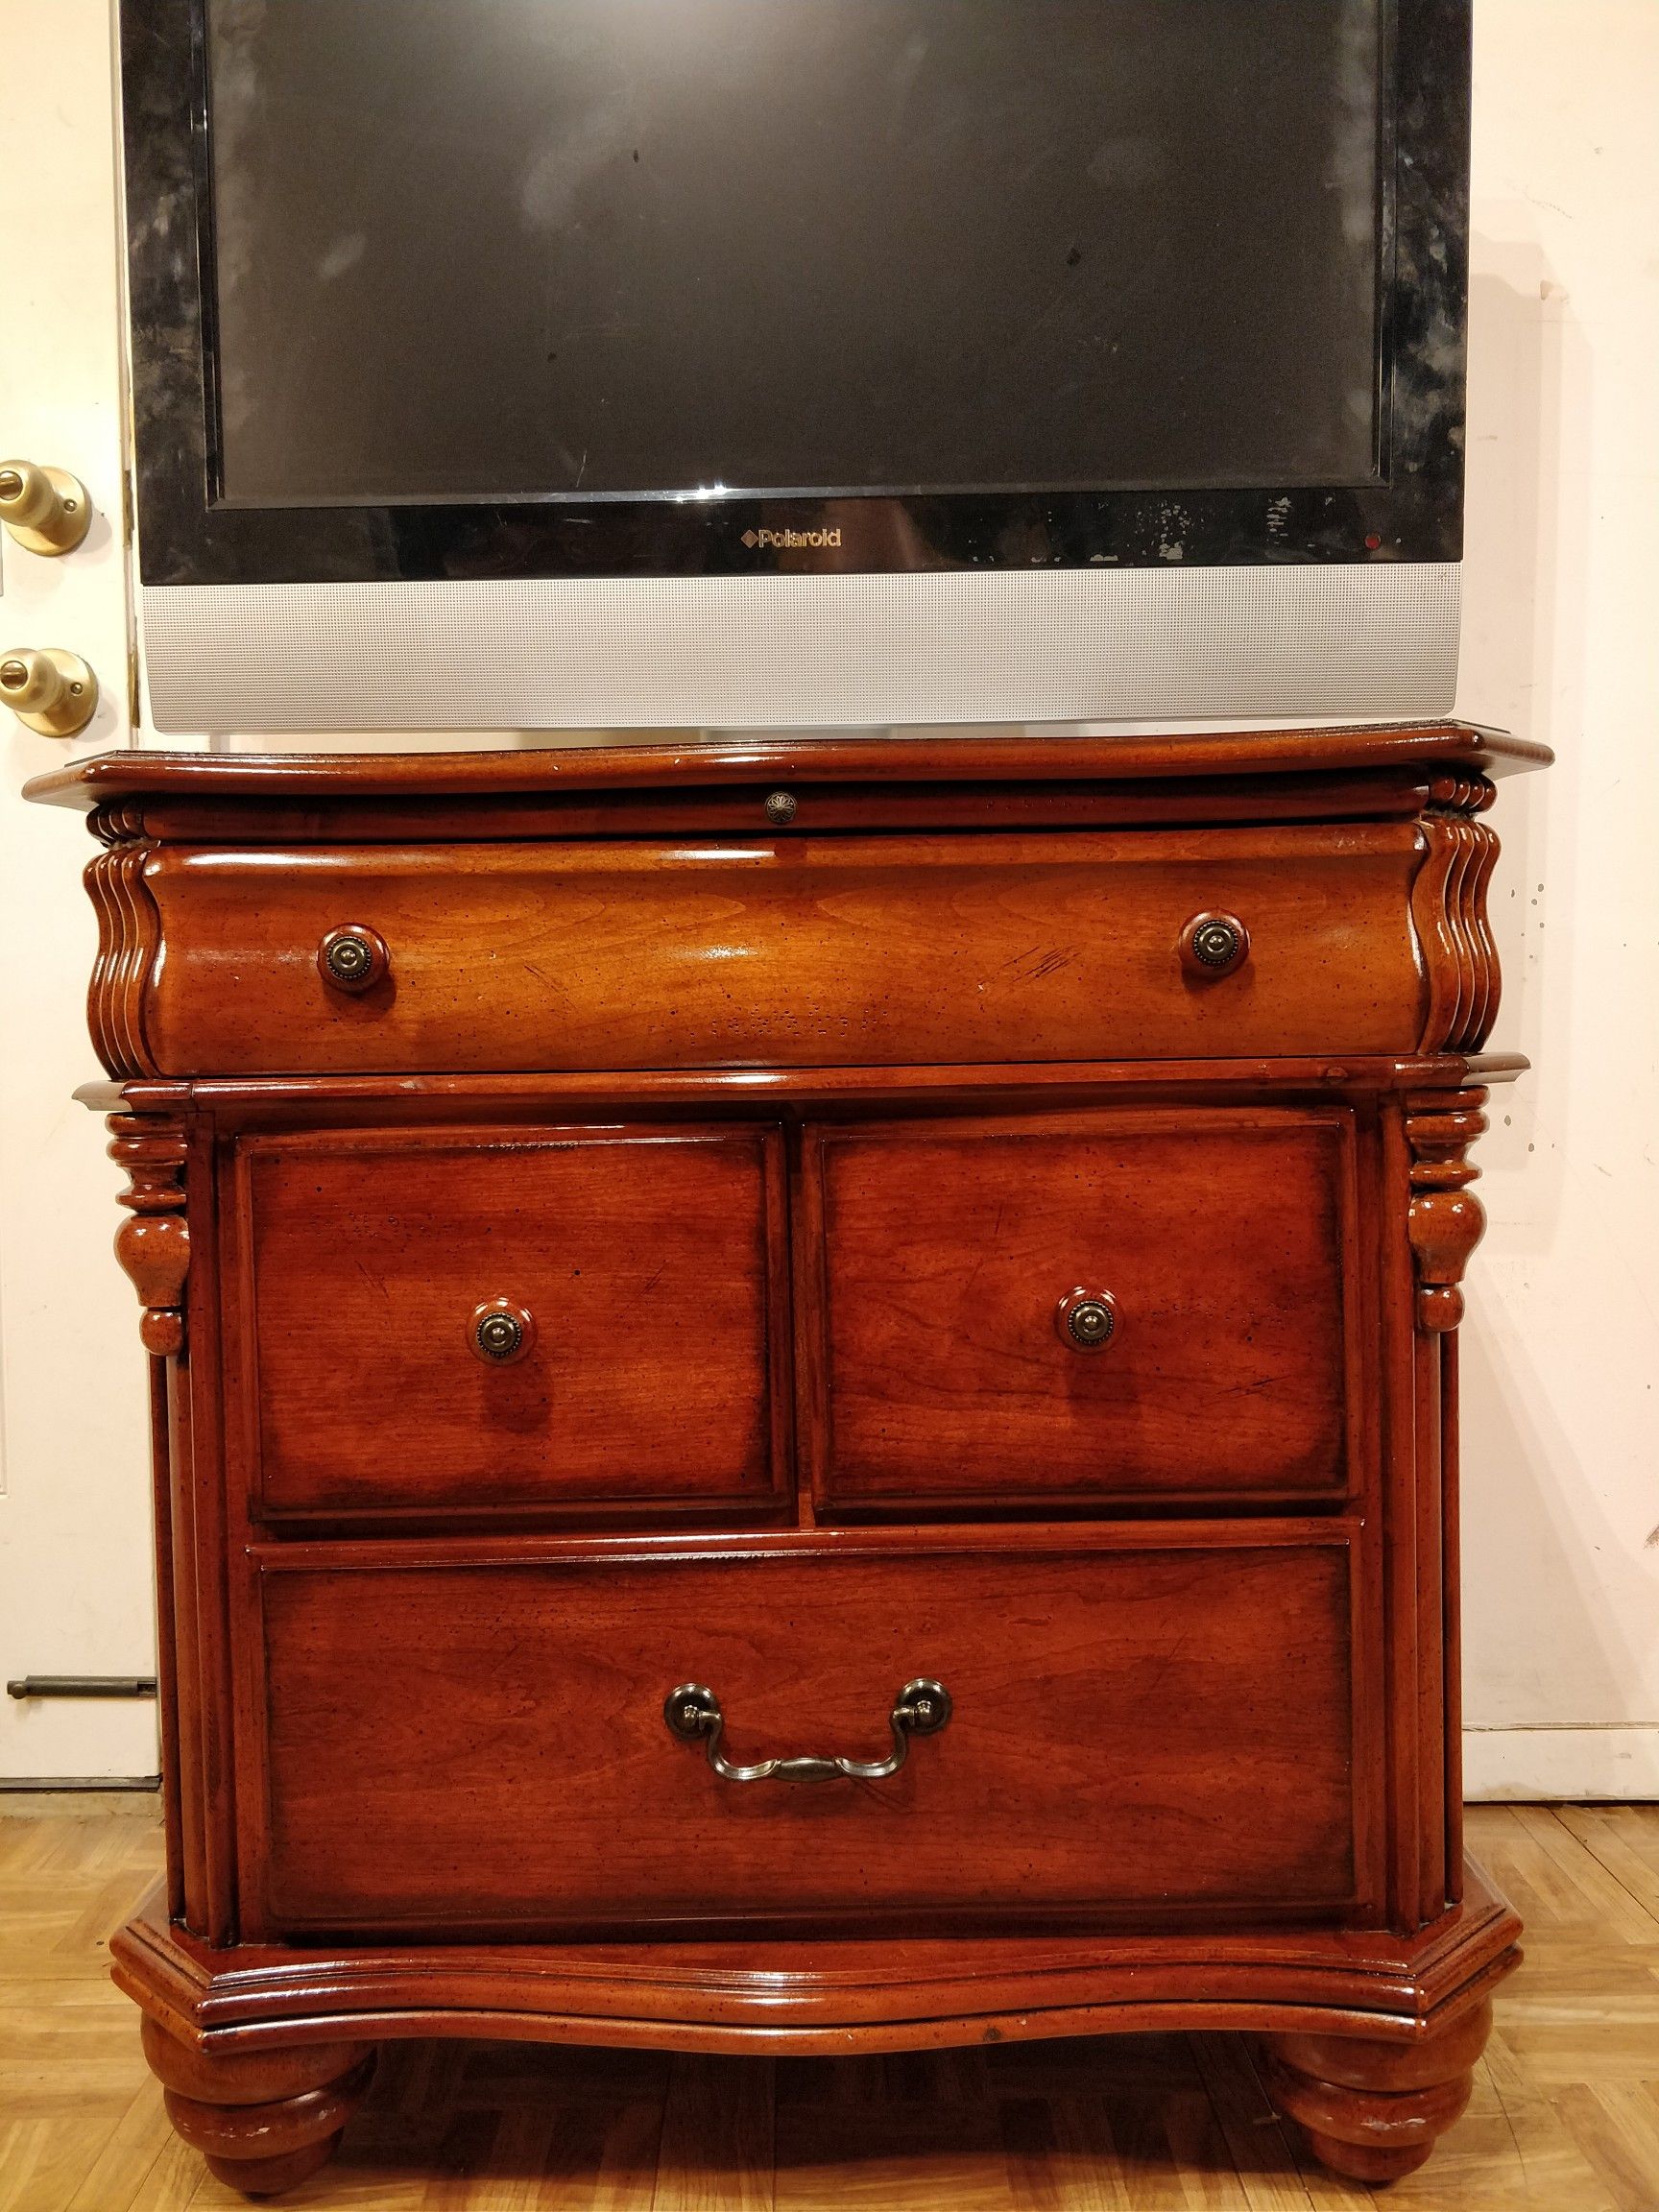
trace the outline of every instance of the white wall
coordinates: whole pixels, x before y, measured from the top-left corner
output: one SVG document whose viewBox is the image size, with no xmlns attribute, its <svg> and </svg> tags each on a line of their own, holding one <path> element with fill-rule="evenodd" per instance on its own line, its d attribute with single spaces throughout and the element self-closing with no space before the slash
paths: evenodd
<svg viewBox="0 0 1659 2212">
<path fill-rule="evenodd" d="M 1535 1071 L 1493 1099 L 1493 1130 L 1480 1151 L 1491 1228 L 1473 1268 L 1464 1349 L 1467 1771 L 1472 1794 L 1659 1794 L 1659 4 L 1654 0 L 1478 0 L 1469 503 L 1462 711 L 1555 747 L 1556 768 L 1506 786 L 1496 818 L 1506 854 L 1494 893 L 1507 995 L 1494 1045 L 1527 1052 Z"/>
</svg>

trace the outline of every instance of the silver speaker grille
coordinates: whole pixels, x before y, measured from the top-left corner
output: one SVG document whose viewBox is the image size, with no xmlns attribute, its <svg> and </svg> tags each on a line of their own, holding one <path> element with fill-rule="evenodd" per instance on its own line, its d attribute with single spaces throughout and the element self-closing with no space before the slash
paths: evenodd
<svg viewBox="0 0 1659 2212">
<path fill-rule="evenodd" d="M 1450 710 L 1457 673 L 1459 567 L 1384 563 L 1308 567 L 1106 569 L 811 576 L 146 588 L 142 595 L 149 691 L 156 725 L 169 733 L 805 727 L 933 723 L 1411 716 Z"/>
</svg>

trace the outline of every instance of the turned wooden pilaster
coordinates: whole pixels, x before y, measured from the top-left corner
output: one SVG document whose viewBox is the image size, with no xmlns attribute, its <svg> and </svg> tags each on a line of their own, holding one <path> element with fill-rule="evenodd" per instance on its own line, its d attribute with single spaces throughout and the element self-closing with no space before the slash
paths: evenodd
<svg viewBox="0 0 1659 2212">
<path fill-rule="evenodd" d="M 183 1351 L 185 1336 L 183 1291 L 191 1259 L 184 1179 L 188 1144 L 181 1130 L 169 1122 L 132 1116 L 111 1116 L 109 1156 L 128 1171 L 129 1183 L 118 1198 L 133 1217 L 123 1222 L 115 1238 L 116 1257 L 136 1289 L 142 1308 L 141 1337 L 147 1351 L 163 1358 Z"/>
<path fill-rule="evenodd" d="M 1463 2113 L 1471 2094 L 1474 2070 L 1491 2032 L 1490 2001 L 1474 2006 L 1443 2031 L 1405 2043 L 1326 2034 L 1279 2034 L 1266 2039 L 1263 2072 L 1267 2091 L 1279 2109 L 1303 2128 L 1317 2158 L 1334 2172 L 1363 2182 L 1385 2182 L 1407 2176 L 1428 2160 L 1439 2137 Z"/>
<path fill-rule="evenodd" d="M 1411 1154 L 1408 1235 L 1418 1278 L 1417 1317 L 1420 1328 L 1438 1334 L 1457 1329 L 1464 1317 L 1461 1279 L 1486 1226 L 1484 1209 L 1470 1188 L 1480 1172 L 1467 1158 L 1468 1149 L 1489 1125 L 1483 1110 L 1488 1094 L 1482 1088 L 1456 1092 L 1417 1094 L 1407 1098 L 1406 1135 Z"/>
<path fill-rule="evenodd" d="M 326 2163 L 372 2080 L 376 2050 L 373 2044 L 335 2042 L 273 2052 L 222 2054 L 179 2040 L 148 2014 L 142 2024 L 143 2049 L 152 2070 L 163 2085 L 167 2114 L 180 2138 L 203 2152 L 214 2176 L 252 2197 L 272 2195 L 296 2185 Z"/>
</svg>

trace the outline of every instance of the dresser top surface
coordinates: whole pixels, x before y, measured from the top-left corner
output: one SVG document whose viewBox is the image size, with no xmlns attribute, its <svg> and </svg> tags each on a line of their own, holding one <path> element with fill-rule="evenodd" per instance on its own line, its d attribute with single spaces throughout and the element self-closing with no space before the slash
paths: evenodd
<svg viewBox="0 0 1659 2212">
<path fill-rule="evenodd" d="M 1319 729 L 1160 735 L 874 738 L 795 736 L 457 753 L 264 755 L 126 750 L 99 755 L 35 779 L 25 788 L 30 799 L 85 808 L 138 797 L 322 802 L 333 799 L 492 797 L 736 785 L 775 780 L 800 783 L 890 785 L 1022 782 L 1118 783 L 1393 770 L 1431 773 L 1460 769 L 1496 777 L 1551 764 L 1551 749 L 1465 722 L 1440 721 Z"/>
</svg>

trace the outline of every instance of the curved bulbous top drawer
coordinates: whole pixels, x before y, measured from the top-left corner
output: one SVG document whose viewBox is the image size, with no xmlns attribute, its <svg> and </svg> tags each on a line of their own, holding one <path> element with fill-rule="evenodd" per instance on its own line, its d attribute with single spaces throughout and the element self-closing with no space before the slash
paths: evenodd
<svg viewBox="0 0 1659 2212">
<path fill-rule="evenodd" d="M 1478 1043 L 1496 1002 L 1496 975 L 1477 897 L 1490 866 L 1490 833 L 1469 822 L 1444 842 L 1414 822 L 1184 830 L 304 846 L 286 850 L 132 844 L 104 854 L 90 872 L 104 936 L 92 995 L 93 1033 L 111 1073 L 171 1076 L 956 1065 L 1418 1051 Z"/>
</svg>

